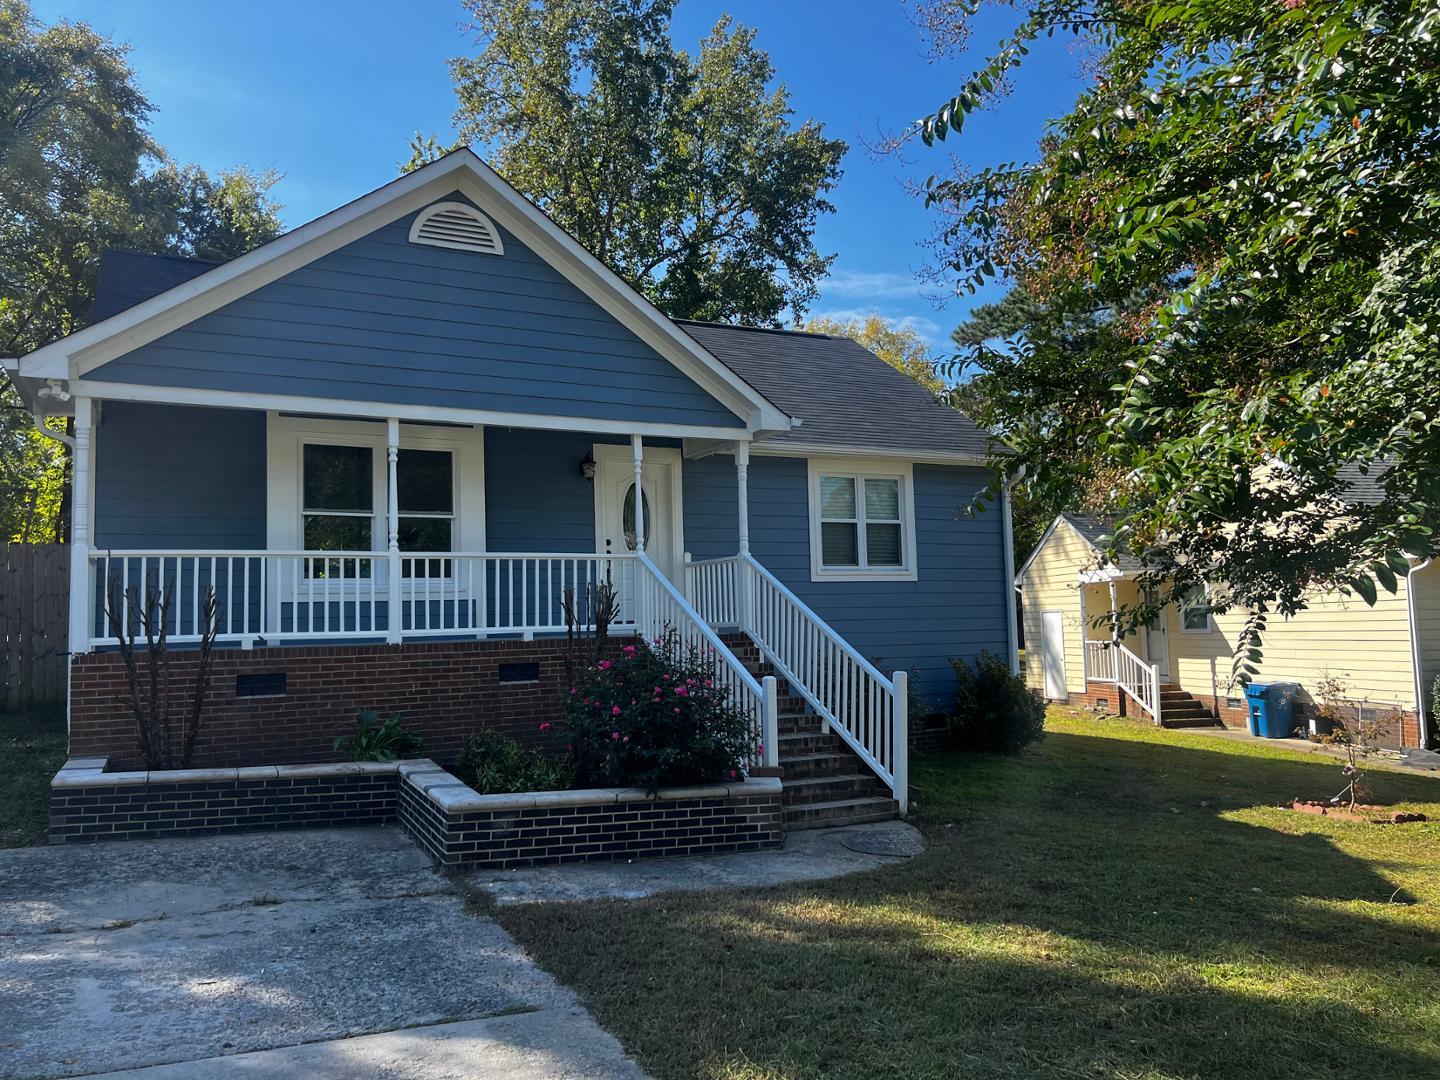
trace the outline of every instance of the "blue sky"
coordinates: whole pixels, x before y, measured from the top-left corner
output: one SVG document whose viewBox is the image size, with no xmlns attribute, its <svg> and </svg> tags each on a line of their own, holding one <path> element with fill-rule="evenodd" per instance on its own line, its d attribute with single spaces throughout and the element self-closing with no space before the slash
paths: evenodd
<svg viewBox="0 0 1440 1080">
<path fill-rule="evenodd" d="M 39 19 L 85 21 L 130 47 L 140 84 L 156 107 L 152 132 L 174 157 L 216 170 L 240 163 L 285 174 L 275 191 L 288 226 L 296 226 L 395 177 L 415 129 L 450 140 L 454 99 L 445 61 L 471 49 L 458 0 L 251 0 L 244 4 L 195 3 L 190 0 L 34 0 Z M 819 248 L 839 255 L 812 313 L 844 316 L 872 311 L 911 322 L 938 346 L 975 300 L 961 296 L 937 308 L 934 287 L 917 282 L 913 271 L 926 260 L 921 244 L 934 227 L 934 217 L 904 185 L 947 170 L 951 154 L 972 169 L 1031 157 L 1047 118 L 1065 112 L 1080 86 L 1081 56 L 1067 43 L 1049 42 L 1036 49 L 1010 97 L 970 122 L 961 138 L 934 150 L 916 144 L 900 158 L 876 158 L 865 148 L 945 100 L 974 65 L 966 58 L 927 63 L 923 40 L 898 0 L 680 0 L 672 32 L 678 45 L 692 49 L 723 12 L 754 28 L 791 93 L 798 118 L 813 117 L 851 145 L 840 186 L 831 197 L 837 208 L 816 231 Z M 1010 12 L 986 16 L 972 39 L 976 56 L 1004 35 Z"/>
</svg>

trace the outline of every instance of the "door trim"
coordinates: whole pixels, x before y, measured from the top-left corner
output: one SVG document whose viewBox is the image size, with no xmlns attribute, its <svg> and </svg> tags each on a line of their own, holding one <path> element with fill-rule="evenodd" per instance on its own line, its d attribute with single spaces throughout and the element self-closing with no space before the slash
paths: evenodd
<svg viewBox="0 0 1440 1080">
<path fill-rule="evenodd" d="M 683 458 L 680 449 L 645 446 L 643 450 L 644 464 L 668 465 L 670 478 L 668 495 L 671 533 L 673 538 L 674 560 L 677 574 L 682 568 L 685 548 L 683 528 Z M 603 519 L 605 510 L 604 495 L 606 484 L 603 479 L 608 469 L 623 465 L 627 475 L 633 476 L 633 455 L 630 445 L 595 443 L 592 448 L 592 455 L 598 466 L 593 483 L 595 548 L 597 554 L 604 554 Z M 647 553 L 650 532 L 647 526 Z"/>
</svg>

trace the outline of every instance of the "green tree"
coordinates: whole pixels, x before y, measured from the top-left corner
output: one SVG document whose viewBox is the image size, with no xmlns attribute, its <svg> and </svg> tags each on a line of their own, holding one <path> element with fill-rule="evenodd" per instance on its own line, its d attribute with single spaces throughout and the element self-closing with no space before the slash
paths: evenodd
<svg viewBox="0 0 1440 1080">
<path fill-rule="evenodd" d="M 977 343 L 960 358 L 978 371 L 988 415 L 1029 470 L 1031 490 L 1048 507 L 1100 501 L 1121 513 L 1117 538 L 1153 566 L 1157 603 L 1209 579 L 1217 607 L 1244 606 L 1255 612 L 1246 635 L 1254 645 L 1270 612 L 1293 613 L 1315 588 L 1352 590 L 1370 602 L 1408 569 L 1404 555 L 1434 556 L 1440 491 L 1440 344 L 1434 319 L 1440 297 L 1439 69 L 1433 40 L 1440 9 L 1408 0 L 1140 0 L 1034 0 L 1021 6 L 1017 31 L 920 130 L 927 143 L 957 133 L 970 113 L 1021 73 L 1030 41 L 1058 33 L 1077 33 L 1094 49 L 1095 76 L 1068 114 L 1050 123 L 1035 161 L 939 181 L 929 195 L 951 215 L 947 256 L 964 285 L 1007 277 L 1034 303 L 1009 343 Z M 1358 465 L 1380 474 L 1384 495 L 1377 506 L 1349 506 L 1342 468 Z M 969 20 L 978 4 L 941 0 L 957 20 Z"/>
<path fill-rule="evenodd" d="M 812 120 L 794 127 L 788 89 L 772 87 L 776 72 L 751 31 L 722 16 L 694 56 L 674 46 L 669 35 L 674 0 L 465 0 L 480 51 L 450 62 L 459 104 L 456 120 L 463 142 L 481 141 L 498 171 L 606 264 L 671 316 L 778 325 L 783 314 L 802 315 L 833 258 L 817 251 L 812 234 L 819 216 L 834 209 L 824 196 L 838 181 L 845 143 L 827 138 Z M 432 140 L 416 140 L 412 165 L 429 159 L 440 149 Z"/>
<path fill-rule="evenodd" d="M 854 318 L 846 320 L 824 317 L 814 317 L 804 324 L 804 331 L 848 338 L 863 346 L 897 370 L 909 376 L 927 390 L 938 396 L 946 385 L 937 373 L 936 366 L 940 357 L 923 336 L 913 328 L 899 325 L 877 314 L 871 314 L 862 319 Z"/>
<path fill-rule="evenodd" d="M 196 166 L 171 163 L 147 132 L 151 106 L 137 86 L 124 49 L 82 24 L 40 25 L 24 0 L 0 0 L 0 356 L 20 356 L 81 327 L 91 306 L 100 255 L 107 247 L 228 259 L 272 238 L 279 233 L 278 206 L 266 195 L 276 176 L 237 168 L 214 179 Z M 57 444 L 38 435 L 8 380 L 0 391 L 0 537 L 50 540 L 64 537 L 66 459 Z"/>
</svg>

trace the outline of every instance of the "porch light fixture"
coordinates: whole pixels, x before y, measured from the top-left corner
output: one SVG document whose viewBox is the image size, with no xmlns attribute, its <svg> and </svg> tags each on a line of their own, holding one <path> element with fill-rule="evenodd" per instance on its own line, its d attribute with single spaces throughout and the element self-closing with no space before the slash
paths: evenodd
<svg viewBox="0 0 1440 1080">
<path fill-rule="evenodd" d="M 584 479 L 593 481 L 596 470 L 596 462 L 591 452 L 587 452 L 586 456 L 581 461 L 579 467 L 580 474 Z"/>
</svg>

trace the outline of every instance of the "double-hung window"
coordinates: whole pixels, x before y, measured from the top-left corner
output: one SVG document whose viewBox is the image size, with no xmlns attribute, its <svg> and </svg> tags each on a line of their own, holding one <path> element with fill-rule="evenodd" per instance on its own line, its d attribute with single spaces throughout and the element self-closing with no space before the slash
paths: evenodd
<svg viewBox="0 0 1440 1080">
<path fill-rule="evenodd" d="M 1181 600 L 1179 611 L 1180 630 L 1189 633 L 1207 633 L 1213 629 L 1211 610 L 1208 601 L 1208 590 L 1196 587 L 1187 590 Z"/>
<path fill-rule="evenodd" d="M 403 552 L 448 552 L 453 550 L 455 509 L 453 454 L 447 450 L 402 449 L 397 456 L 398 547 Z M 452 571 L 447 559 L 407 559 L 404 564 L 407 577 L 448 577 Z"/>
<path fill-rule="evenodd" d="M 303 492 L 302 496 L 303 544 L 306 551 L 337 551 L 368 552 L 373 550 L 374 518 L 373 452 L 370 447 L 307 443 L 303 448 Z"/>
<path fill-rule="evenodd" d="M 913 506 L 910 471 L 890 468 L 868 468 L 815 460 L 810 461 L 812 577 L 816 580 L 866 578 L 911 578 L 915 577 Z"/>
</svg>

